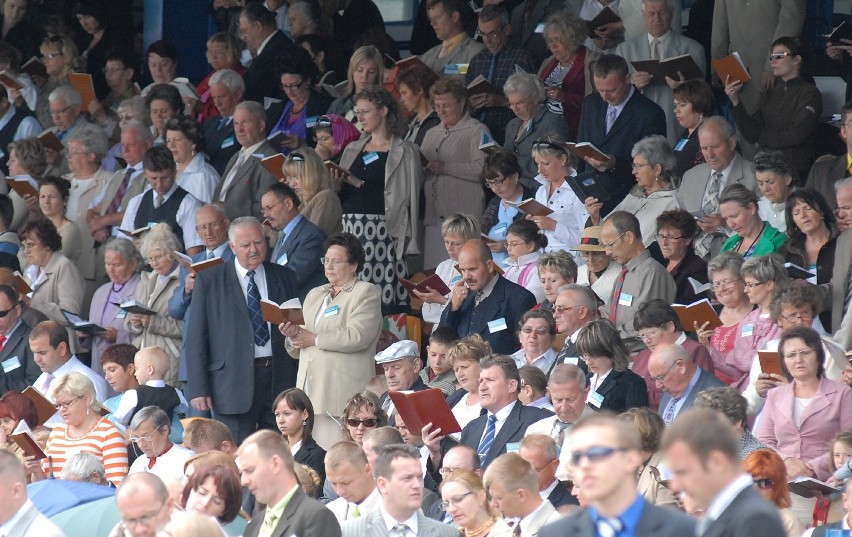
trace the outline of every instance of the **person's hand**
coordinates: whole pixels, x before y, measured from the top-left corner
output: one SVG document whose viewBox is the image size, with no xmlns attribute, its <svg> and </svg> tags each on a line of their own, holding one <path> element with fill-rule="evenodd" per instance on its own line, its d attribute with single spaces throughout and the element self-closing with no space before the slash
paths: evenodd
<svg viewBox="0 0 852 537">
<path fill-rule="evenodd" d="M 457 311 L 461 307 L 463 303 L 467 298 L 469 293 L 469 289 L 463 280 L 458 281 L 453 288 L 451 298 L 451 307 L 452 311 Z"/>
<path fill-rule="evenodd" d="M 670 77 L 666 76 L 665 79 L 666 84 L 673 90 L 686 81 L 685 77 L 682 72 L 678 71 L 678 79 L 674 79 Z"/>
<path fill-rule="evenodd" d="M 98 331 L 94 334 L 98 337 L 111 344 L 116 342 L 117 338 L 117 329 L 112 327 L 108 327 L 101 331 Z"/>
<path fill-rule="evenodd" d="M 32 477 L 32 481 L 38 481 L 45 480 L 47 477 L 42 467 L 42 460 L 37 459 L 33 456 L 26 456 L 24 459 L 24 464 L 27 470 L 31 471 Z"/>
<path fill-rule="evenodd" d="M 724 91 L 734 106 L 739 105 L 739 92 L 742 90 L 743 84 L 740 80 L 730 80 L 730 75 L 726 76 Z"/>
<path fill-rule="evenodd" d="M 315 150 L 320 157 L 324 160 L 328 160 L 332 158 L 331 152 L 326 146 L 319 144 L 315 145 Z"/>
<path fill-rule="evenodd" d="M 192 407 L 199 411 L 208 411 L 212 410 L 212 397 L 198 397 L 191 399 L 190 403 Z"/>
<path fill-rule="evenodd" d="M 527 215 L 526 219 L 534 222 L 541 230 L 552 231 L 556 229 L 557 221 L 549 217 L 545 216 L 539 216 Z"/>
<path fill-rule="evenodd" d="M 150 322 L 150 315 L 134 314 L 129 315 L 130 322 L 132 326 L 138 327 L 147 328 Z"/>
<path fill-rule="evenodd" d="M 616 157 L 607 155 L 608 159 L 605 161 L 598 160 L 590 157 L 584 157 L 584 159 L 587 163 L 600 172 L 604 172 L 608 171 L 614 167 L 616 163 Z"/>
<path fill-rule="evenodd" d="M 302 140 L 296 135 L 284 135 L 279 146 L 283 149 L 291 150 L 296 149 L 302 145 Z"/>
<path fill-rule="evenodd" d="M 26 104 L 22 93 L 20 89 L 12 89 L 7 87 L 7 90 L 9 98 L 17 107 L 22 107 Z"/>
<path fill-rule="evenodd" d="M 348 174 L 344 176 L 343 181 L 352 186 L 359 189 L 364 186 L 365 182 L 352 174 Z"/>
<path fill-rule="evenodd" d="M 800 477 L 814 477 L 815 473 L 811 465 L 798 458 L 788 457 L 784 461 L 787 472 L 787 479 L 790 480 Z"/>
<path fill-rule="evenodd" d="M 650 73 L 641 71 L 636 71 L 631 75 L 631 79 L 636 88 L 640 90 L 649 85 L 653 78 L 653 77 Z"/>
<path fill-rule="evenodd" d="M 491 252 L 498 253 L 506 251 L 506 240 L 498 240 L 500 241 L 495 241 L 487 244 Z"/>
<path fill-rule="evenodd" d="M 282 335 L 283 335 L 287 338 L 294 338 L 302 328 L 298 325 L 288 321 L 287 322 L 279 324 L 278 328 Z"/>
<path fill-rule="evenodd" d="M 708 328 L 710 322 L 708 321 L 699 326 L 697 322 L 694 323 L 694 329 L 698 338 L 699 343 L 705 346 L 709 346 L 709 341 L 712 336 L 714 332 L 714 329 Z"/>
<path fill-rule="evenodd" d="M 829 44 L 826 49 L 827 56 L 836 61 L 841 61 L 844 54 L 852 55 L 852 40 L 843 38 L 842 37 L 840 45 L 835 45 Z"/>
<path fill-rule="evenodd" d="M 42 215 L 41 210 L 39 204 L 39 200 L 37 196 L 31 195 L 24 195 L 23 199 L 30 213 L 33 213 L 37 215 Z"/>
<path fill-rule="evenodd" d="M 289 337 L 292 347 L 299 349 L 306 348 L 314 346 L 316 343 L 316 334 L 307 330 L 299 327 L 298 330 L 294 335 Z"/>
<path fill-rule="evenodd" d="M 413 291 L 416 297 L 426 303 L 445 304 L 448 302 L 448 299 L 437 291 L 427 286 L 428 292 L 421 292 L 416 289 Z"/>
<path fill-rule="evenodd" d="M 848 386 L 852 387 L 852 364 L 849 364 L 841 374 L 841 382 L 845 382 Z"/>
<path fill-rule="evenodd" d="M 624 29 L 623 22 L 613 22 L 602 25 L 596 28 L 594 33 L 601 39 L 607 40 L 614 36 L 615 34 Z"/>
<path fill-rule="evenodd" d="M 194 271 L 187 274 L 184 285 L 184 291 L 183 291 L 185 298 L 191 295 L 194 288 L 194 285 L 197 275 Z"/>
<path fill-rule="evenodd" d="M 92 99 L 89 104 L 87 108 L 88 112 L 92 117 L 98 124 L 103 125 L 107 122 L 108 118 L 104 108 L 100 102 L 96 99 Z"/>
<path fill-rule="evenodd" d="M 436 175 L 442 174 L 444 170 L 445 166 L 444 162 L 440 160 L 432 160 L 427 164 L 426 169 L 427 171 Z"/>
<path fill-rule="evenodd" d="M 546 96 L 551 99 L 558 101 L 563 101 L 565 93 L 563 89 L 557 86 L 547 86 L 546 89 Z"/>
<path fill-rule="evenodd" d="M 435 468 L 439 468 L 442 458 L 440 442 L 445 438 L 445 435 L 441 435 L 441 429 L 439 428 L 432 429 L 433 424 L 430 422 L 423 427 L 421 431 L 421 437 L 424 445 L 428 448 L 433 465 Z"/>
<path fill-rule="evenodd" d="M 469 100 L 470 104 L 473 109 L 478 110 L 485 107 L 488 107 L 488 94 L 484 93 L 480 93 L 470 97 Z"/>
<path fill-rule="evenodd" d="M 93 238 L 99 243 L 104 244 L 109 240 L 110 236 L 110 232 L 108 228 L 104 228 L 92 233 Z"/>
<path fill-rule="evenodd" d="M 762 71 L 760 79 L 761 89 L 764 91 L 768 89 L 773 85 L 774 81 L 774 75 L 772 71 L 767 69 Z"/>
<path fill-rule="evenodd" d="M 770 374 L 760 373 L 755 382 L 755 388 L 758 394 L 761 398 L 765 398 L 768 391 L 777 386 L 787 383 L 787 380 L 782 376 L 775 374 Z"/>
<path fill-rule="evenodd" d="M 584 205 L 586 210 L 589 214 L 591 223 L 596 226 L 600 224 L 600 212 L 604 204 L 594 197 L 589 197 L 585 199 Z"/>
<path fill-rule="evenodd" d="M 700 229 L 706 233 L 711 234 L 716 233 L 719 228 L 723 227 L 725 222 L 723 217 L 717 213 L 709 215 L 705 215 L 697 219 L 696 223 L 697 223 Z"/>
</svg>

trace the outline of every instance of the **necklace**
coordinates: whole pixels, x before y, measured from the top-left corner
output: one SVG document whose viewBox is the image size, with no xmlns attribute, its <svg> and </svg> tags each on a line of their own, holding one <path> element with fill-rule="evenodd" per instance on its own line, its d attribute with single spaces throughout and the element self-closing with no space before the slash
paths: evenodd
<svg viewBox="0 0 852 537">
<path fill-rule="evenodd" d="M 100 420 L 96 419 L 91 427 L 83 434 L 79 436 L 72 436 L 71 431 L 71 426 L 66 424 L 65 428 L 65 435 L 68 440 L 74 440 L 74 441 L 83 439 L 89 435 L 97 426 Z"/>
<path fill-rule="evenodd" d="M 750 254 L 756 243 L 760 238 L 765 230 L 767 224 L 763 223 L 760 232 L 744 252 L 740 252 L 738 247 L 737 251 L 743 254 L 744 257 L 748 257 Z M 744 244 L 744 238 L 741 238 L 740 247 Z"/>
<path fill-rule="evenodd" d="M 472 530 L 467 530 L 462 528 L 463 535 L 466 537 L 475 537 L 484 533 L 491 529 L 496 523 L 498 519 L 491 517 L 481 526 Z"/>
</svg>

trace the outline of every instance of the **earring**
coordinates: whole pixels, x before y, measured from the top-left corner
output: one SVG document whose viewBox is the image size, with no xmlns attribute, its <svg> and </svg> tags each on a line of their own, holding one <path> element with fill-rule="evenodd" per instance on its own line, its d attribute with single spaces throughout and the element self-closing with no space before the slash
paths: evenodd
<svg viewBox="0 0 852 537">
<path fill-rule="evenodd" d="M 87 407 L 86 414 L 87 416 L 90 415 L 90 409 L 91 408 Z"/>
<path fill-rule="evenodd" d="M 302 424 L 304 428 L 307 424 L 307 421 L 305 420 L 304 419 Z"/>
</svg>

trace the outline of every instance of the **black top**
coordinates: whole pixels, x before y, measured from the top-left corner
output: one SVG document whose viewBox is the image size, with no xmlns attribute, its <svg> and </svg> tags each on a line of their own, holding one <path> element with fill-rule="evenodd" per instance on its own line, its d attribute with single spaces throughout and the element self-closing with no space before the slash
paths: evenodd
<svg viewBox="0 0 852 537">
<path fill-rule="evenodd" d="M 3 39 L 5 41 L 21 52 L 21 65 L 34 56 L 41 56 L 40 49 L 43 33 L 36 27 L 32 25 L 26 20 L 23 20 L 11 28 Z M 2 24 L 2 16 L 0 16 L 0 27 Z"/>
<path fill-rule="evenodd" d="M 144 193 L 134 221 L 134 225 L 136 229 L 144 227 L 153 222 L 155 223 L 164 222 L 170 225 L 173 232 L 182 243 L 183 239 L 183 231 L 177 220 L 177 212 L 184 198 L 188 193 L 187 191 L 178 186 L 168 199 L 158 208 L 154 208 L 154 191 L 151 189 Z"/>
<path fill-rule="evenodd" d="M 692 278 L 703 284 L 708 282 L 707 262 L 695 254 L 691 246 L 690 246 L 684 258 L 675 268 L 670 274 L 674 280 L 676 285 L 676 292 L 675 303 L 687 305 L 707 297 L 707 293 L 696 294 L 688 278 Z"/>
<path fill-rule="evenodd" d="M 385 183 L 385 172 L 388 153 L 382 152 L 362 151 L 350 167 L 350 172 L 356 177 L 364 182 L 363 186 L 357 188 L 345 183 L 340 194 L 344 214 L 364 214 L 385 215 L 385 199 L 384 195 Z"/>
<path fill-rule="evenodd" d="M 324 460 L 326 452 L 312 439 L 303 439 L 300 448 L 294 455 L 294 459 L 296 463 L 303 464 L 315 470 L 319 475 L 322 483 L 326 478 Z"/>
<path fill-rule="evenodd" d="M 690 136 L 688 130 L 684 130 L 675 146 L 676 165 L 673 171 L 673 175 L 683 177 L 686 171 L 699 164 L 704 163 L 704 158 L 700 148 L 700 144 L 698 138 L 698 129 L 696 128 Z"/>
<path fill-rule="evenodd" d="M 831 223 L 829 240 L 819 249 L 816 264 L 816 284 L 822 286 L 829 286 L 832 280 L 837 240 L 839 233 L 835 225 Z M 790 262 L 810 271 L 809 264 L 804 247 L 804 239 L 801 233 L 796 233 L 780 248 L 778 253 L 784 257 L 785 262 Z M 830 327 L 832 320 L 830 307 L 818 315 L 824 327 Z"/>
</svg>

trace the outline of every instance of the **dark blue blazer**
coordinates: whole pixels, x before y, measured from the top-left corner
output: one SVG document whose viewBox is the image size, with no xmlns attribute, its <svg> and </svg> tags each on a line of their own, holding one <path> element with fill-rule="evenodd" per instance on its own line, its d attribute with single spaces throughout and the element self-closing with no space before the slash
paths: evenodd
<svg viewBox="0 0 852 537">
<path fill-rule="evenodd" d="M 236 140 L 232 120 L 225 126 L 220 129 L 218 128 L 221 116 L 217 115 L 207 119 L 202 125 L 202 130 L 205 140 L 204 151 L 208 158 L 209 164 L 222 176 L 232 156 L 240 150 L 241 146 Z"/>
<path fill-rule="evenodd" d="M 748 536 L 753 537 L 774 537 L 786 534 L 777 508 L 764 499 L 753 487 L 748 487 L 741 492 L 721 515 L 708 526 L 702 537 Z"/>
<path fill-rule="evenodd" d="M 691 537 L 695 535 L 695 523 L 692 519 L 680 512 L 670 508 L 664 508 L 645 502 L 640 520 L 635 532 L 635 536 L 674 537 Z M 584 510 L 568 517 L 556 521 L 541 528 L 538 534 L 539 537 L 596 537 L 598 534 L 588 512 Z M 731 533 L 730 535 L 751 535 L 746 533 Z M 774 535 L 784 535 L 783 531 Z"/>
<path fill-rule="evenodd" d="M 524 436 L 529 425 L 545 418 L 552 416 L 552 412 L 544 409 L 526 406 L 517 401 L 496 436 L 487 454 L 483 465 L 483 469 L 498 456 L 506 452 L 506 447 L 508 443 L 520 442 Z M 471 447 L 476 451 L 484 432 L 488 414 L 484 414 L 469 423 L 461 432 L 460 443 Z"/>
<path fill-rule="evenodd" d="M 244 101 L 255 101 L 264 104 L 264 97 L 279 98 L 283 93 L 280 88 L 280 79 L 275 68 L 275 64 L 279 57 L 286 57 L 288 47 L 293 46 L 291 39 L 277 29 L 263 48 L 262 52 L 253 59 L 250 66 L 243 76 L 245 87 Z"/>
<path fill-rule="evenodd" d="M 616 158 L 615 168 L 597 176 L 611 194 L 611 200 L 605 202 L 601 214 L 605 214 L 612 210 L 628 193 L 635 182 L 632 172 L 632 162 L 631 151 L 635 143 L 647 136 L 655 134 L 666 136 L 666 120 L 664 112 L 657 104 L 634 89 L 633 95 L 629 98 L 610 131 L 606 133 L 606 114 L 608 106 L 597 92 L 593 92 L 584 99 L 578 132 L 578 142 L 591 142 L 602 151 Z M 596 171 L 592 167 L 581 161 L 581 171 Z"/>
<path fill-rule="evenodd" d="M 547 499 L 553 506 L 554 508 L 558 508 L 563 505 L 579 505 L 578 501 L 566 488 L 562 483 L 558 483 Z"/>
<path fill-rule="evenodd" d="M 277 243 L 272 250 L 270 262 L 278 263 L 283 254 L 287 253 L 287 262 L 284 266 L 292 270 L 295 276 L 294 285 L 301 301 L 304 301 L 305 297 L 310 290 L 327 283 L 323 267 L 320 260 L 324 253 L 323 246 L 327 236 L 323 230 L 300 215 L 301 216 L 294 228 L 285 238 L 283 244 Z"/>
<path fill-rule="evenodd" d="M 453 311 L 451 306 L 444 309 L 440 325 L 455 328 L 462 338 L 474 334 L 480 334 L 491 346 L 495 354 L 511 354 L 517 351 L 520 346 L 516 333 L 520 319 L 524 314 L 535 306 L 536 300 L 533 294 L 526 289 L 500 276 L 489 296 L 480 302 L 479 306 L 474 307 L 475 293 L 470 293 L 458 311 Z M 488 322 L 502 318 L 506 321 L 506 328 L 493 333 L 489 331 Z"/>
</svg>

